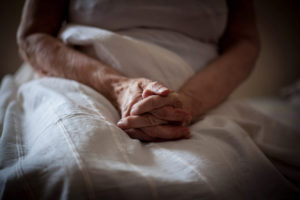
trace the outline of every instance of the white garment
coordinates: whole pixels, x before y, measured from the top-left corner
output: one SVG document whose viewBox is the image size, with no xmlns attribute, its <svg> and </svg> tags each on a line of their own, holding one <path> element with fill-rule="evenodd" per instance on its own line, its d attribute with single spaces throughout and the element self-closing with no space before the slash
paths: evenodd
<svg viewBox="0 0 300 200">
<path fill-rule="evenodd" d="M 159 29 L 181 33 L 190 37 L 204 42 L 217 43 L 219 39 L 223 34 L 227 20 L 227 7 L 226 0 L 143 0 L 70 0 L 69 3 L 68 18 L 67 16 L 68 23 L 74 23 L 84 25 L 92 26 L 108 30 L 114 31 L 126 30 L 134 28 Z"/>
<path fill-rule="evenodd" d="M 225 30 L 227 19 L 227 6 L 225 0 L 174 0 L 170 1 L 166 0 L 125 0 L 70 0 L 67 20 L 69 24 L 72 23 L 96 27 L 112 31 L 138 39 L 159 45 L 181 56 L 182 59 L 189 64 L 196 73 L 210 61 L 218 55 L 218 43 Z"/>
</svg>

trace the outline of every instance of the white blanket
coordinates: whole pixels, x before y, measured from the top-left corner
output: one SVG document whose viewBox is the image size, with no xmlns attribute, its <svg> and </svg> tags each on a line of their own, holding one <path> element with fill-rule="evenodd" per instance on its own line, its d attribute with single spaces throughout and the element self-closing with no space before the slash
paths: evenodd
<svg viewBox="0 0 300 200">
<path fill-rule="evenodd" d="M 56 78 L 36 78 L 29 66 L 24 66 L 14 77 L 8 76 L 2 81 L 0 93 L 0 196 L 4 199 L 23 199 L 27 197 L 33 199 L 178 199 L 290 199 L 299 193 L 298 189 L 283 176 L 284 170 L 279 171 L 270 157 L 287 162 L 296 175 L 299 171 L 299 129 L 295 126 L 291 126 L 275 121 L 255 108 L 256 103 L 249 104 L 242 102 L 227 102 L 206 116 L 204 120 L 198 122 L 191 126 L 192 138 L 183 140 L 158 143 L 144 143 L 130 138 L 115 125 L 119 118 L 119 114 L 106 98 L 92 89 L 75 81 Z M 83 49 L 125 74 L 132 77 L 141 76 L 160 81 L 172 89 L 178 89 L 193 73 L 188 64 L 178 55 L 159 46 L 99 29 L 72 25 L 66 28 L 61 35 L 63 42 L 74 45 L 83 45 Z M 215 55 L 209 55 L 204 63 L 209 61 Z"/>
</svg>

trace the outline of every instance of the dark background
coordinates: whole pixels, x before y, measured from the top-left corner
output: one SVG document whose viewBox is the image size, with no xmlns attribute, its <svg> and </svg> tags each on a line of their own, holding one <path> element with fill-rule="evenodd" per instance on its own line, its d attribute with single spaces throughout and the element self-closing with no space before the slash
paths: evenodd
<svg viewBox="0 0 300 200">
<path fill-rule="evenodd" d="M 249 79 L 237 89 L 233 95 L 235 97 L 243 97 L 267 95 L 273 94 L 281 87 L 294 82 L 298 78 L 300 78 L 300 0 L 290 0 L 286 1 L 278 0 L 255 0 L 255 4 L 259 29 L 262 41 L 262 50 L 256 67 Z M 1 25 L 0 32 L 0 78 L 9 73 L 14 73 L 22 63 L 19 57 L 16 42 L 16 31 L 19 23 L 22 7 L 25 0 L 11 0 L 9 1 L 1 1 L 0 14 Z"/>
</svg>

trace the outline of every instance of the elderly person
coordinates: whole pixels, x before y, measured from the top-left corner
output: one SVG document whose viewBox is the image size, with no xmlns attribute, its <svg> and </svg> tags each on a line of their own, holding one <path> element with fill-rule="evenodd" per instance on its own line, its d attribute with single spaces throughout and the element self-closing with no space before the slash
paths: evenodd
<svg viewBox="0 0 300 200">
<path fill-rule="evenodd" d="M 299 132 L 298 126 L 286 126 L 292 123 L 281 123 L 255 107 L 248 100 L 228 101 L 214 109 L 228 97 L 248 76 L 256 61 L 260 46 L 255 22 L 252 2 L 247 0 L 125 0 L 26 0 L 17 38 L 22 58 L 31 65 L 24 64 L 15 76 L 7 76 L 0 87 L 0 187 L 0 198 L 9 199 L 126 199 L 291 199 L 299 196 Z M 289 114 L 289 109 L 282 115 L 287 122 Z"/>
<path fill-rule="evenodd" d="M 122 117 L 118 124 L 120 128 L 124 129 L 131 137 L 146 141 L 169 140 L 188 138 L 190 133 L 187 125 L 201 116 L 225 100 L 235 88 L 239 86 L 248 76 L 256 61 L 259 51 L 260 44 L 255 22 L 252 2 L 245 0 L 228 0 L 227 4 L 229 11 L 227 27 L 219 43 L 219 49 L 220 55 L 207 66 L 184 84 L 180 91 L 172 91 L 161 84 L 145 78 L 128 78 L 101 61 L 90 57 L 64 44 L 56 37 L 63 23 L 68 21 L 68 9 L 72 1 L 60 0 L 27 0 L 25 5 L 21 23 L 19 27 L 17 38 L 21 56 L 26 61 L 38 72 L 43 75 L 61 77 L 78 81 L 91 87 L 106 97 L 119 111 Z M 71 22 L 90 25 L 85 19 L 81 21 L 79 17 Z M 182 30 L 195 35 L 201 27 L 193 27 L 193 30 Z M 197 1 L 185 2 L 181 2 L 187 4 Z M 158 11 L 152 15 L 160 15 Z M 145 19 L 145 25 L 150 24 Z M 143 24 L 143 17 L 139 23 Z M 200 16 L 194 16 L 195 20 Z M 171 7 L 178 4 L 168 5 Z"/>
</svg>

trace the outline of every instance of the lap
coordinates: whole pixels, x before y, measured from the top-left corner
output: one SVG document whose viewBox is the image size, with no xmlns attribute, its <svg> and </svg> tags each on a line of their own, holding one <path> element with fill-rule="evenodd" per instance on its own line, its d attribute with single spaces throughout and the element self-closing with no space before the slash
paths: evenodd
<svg viewBox="0 0 300 200">
<path fill-rule="evenodd" d="M 27 83 L 21 86 L 15 99 L 7 106 L 1 139 L 1 152 L 6 152 L 1 159 L 1 178 L 6 186 L 4 194 L 10 195 L 18 189 L 42 198 L 44 194 L 61 196 L 68 193 L 68 198 L 77 197 L 87 198 L 100 197 L 111 199 L 121 197 L 125 199 L 154 198 L 192 199 L 205 197 L 211 199 L 222 196 L 227 199 L 241 198 L 246 199 L 273 197 L 279 193 L 284 196 L 293 192 L 289 185 L 256 145 L 243 127 L 231 119 L 218 112 L 191 126 L 192 138 L 187 140 L 147 144 L 131 139 L 120 129 L 115 125 L 119 118 L 117 111 L 105 98 L 91 89 L 76 82 L 54 78 L 46 78 Z M 16 186 L 12 191 L 11 186 Z M 276 188 L 277 193 L 272 192 Z"/>
</svg>

